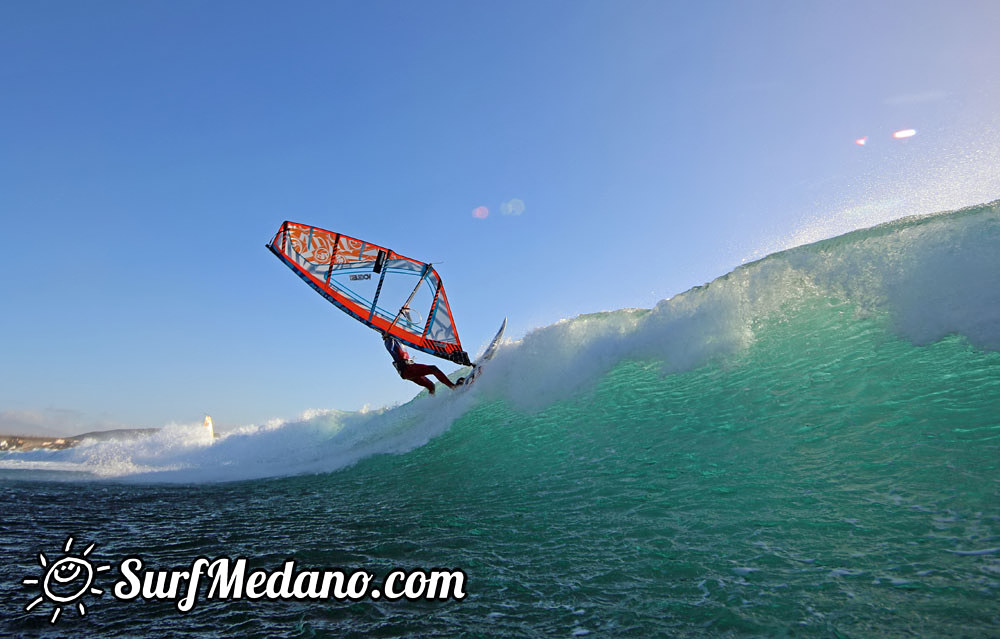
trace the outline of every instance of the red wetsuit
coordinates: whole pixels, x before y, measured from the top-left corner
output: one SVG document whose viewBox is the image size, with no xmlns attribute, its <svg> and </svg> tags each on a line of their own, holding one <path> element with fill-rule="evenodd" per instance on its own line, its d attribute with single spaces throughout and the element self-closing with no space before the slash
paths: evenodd
<svg viewBox="0 0 1000 639">
<path fill-rule="evenodd" d="M 392 357 L 394 365 L 401 378 L 415 383 L 425 388 L 433 395 L 435 391 L 435 385 L 425 376 L 432 375 L 451 389 L 456 385 L 436 366 L 420 364 L 413 362 L 409 354 L 403 347 L 398 340 L 390 335 L 385 335 L 384 340 L 384 345 Z"/>
</svg>

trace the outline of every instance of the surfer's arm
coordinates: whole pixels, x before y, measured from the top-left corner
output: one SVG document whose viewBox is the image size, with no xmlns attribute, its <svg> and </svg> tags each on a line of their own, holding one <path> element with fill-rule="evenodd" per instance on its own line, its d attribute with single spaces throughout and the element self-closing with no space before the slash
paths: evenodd
<svg viewBox="0 0 1000 639">
<path fill-rule="evenodd" d="M 394 337 L 384 332 L 384 345 L 386 349 L 393 357 L 394 362 L 398 357 L 400 361 L 409 361 L 412 359 L 410 354 L 405 350 L 400 342 Z"/>
</svg>

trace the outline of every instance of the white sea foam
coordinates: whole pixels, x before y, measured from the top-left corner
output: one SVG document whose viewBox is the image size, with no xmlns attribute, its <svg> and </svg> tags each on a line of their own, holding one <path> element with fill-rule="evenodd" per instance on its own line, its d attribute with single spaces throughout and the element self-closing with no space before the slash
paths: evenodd
<svg viewBox="0 0 1000 639">
<path fill-rule="evenodd" d="M 900 221 L 776 254 L 744 266 L 708 284 L 660 302 L 651 310 L 627 310 L 582 316 L 536 330 L 501 350 L 478 387 L 528 410 L 568 397 L 597 379 L 624 358 L 659 362 L 665 372 L 686 371 L 715 358 L 737 353 L 755 341 L 755 327 L 765 319 L 791 312 L 800 301 L 820 297 L 849 302 L 859 312 L 884 315 L 899 336 L 921 346 L 951 334 L 961 334 L 976 347 L 1000 350 L 1000 206 L 996 203 L 965 212 Z"/>
<path fill-rule="evenodd" d="M 519 340 L 503 343 L 485 375 L 468 391 L 423 395 L 402 406 L 351 413 L 333 410 L 312 411 L 294 419 L 238 428 L 209 443 L 200 424 L 169 426 L 148 437 L 88 441 L 68 450 L 1 454 L 0 470 L 87 470 L 93 477 L 148 481 L 195 482 L 236 480 L 338 470 L 370 455 L 402 453 L 420 446 L 441 433 L 477 402 L 500 399 L 520 410 L 535 410 L 588 389 L 624 358 L 656 362 L 666 375 L 741 352 L 754 342 L 761 321 L 792 311 L 802 300 L 831 299 L 849 303 L 860 312 L 884 317 L 896 334 L 920 346 L 957 332 L 978 348 L 1000 350 L 1000 208 L 996 203 L 968 211 L 897 222 L 779 253 L 740 268 L 708 284 L 660 302 L 652 309 L 630 309 L 581 316 L 535 330 Z"/>
</svg>

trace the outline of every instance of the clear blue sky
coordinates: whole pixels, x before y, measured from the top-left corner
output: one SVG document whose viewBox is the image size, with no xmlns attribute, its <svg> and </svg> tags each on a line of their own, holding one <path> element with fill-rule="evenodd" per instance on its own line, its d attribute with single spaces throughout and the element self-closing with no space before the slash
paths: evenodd
<svg viewBox="0 0 1000 639">
<path fill-rule="evenodd" d="M 1000 141 L 1000 4 L 993 2 L 314 2 L 57 2 L 9 0 L 0 4 L 0 215 L 5 236 L 0 270 L 0 430 L 73 433 L 94 428 L 154 426 L 199 420 L 208 411 L 222 427 L 293 417 L 308 408 L 354 409 L 406 400 L 420 389 L 397 378 L 376 334 L 330 307 L 263 248 L 284 219 L 310 223 L 385 244 L 404 254 L 438 263 L 466 349 L 479 348 L 509 314 L 511 336 L 579 313 L 647 305 L 704 282 L 814 226 L 837 232 L 883 218 L 995 199 Z M 524 213 L 504 216 L 503 204 L 518 198 Z M 910 140 L 892 140 L 893 130 L 917 128 Z M 486 220 L 471 214 L 480 205 L 490 209 Z"/>
</svg>

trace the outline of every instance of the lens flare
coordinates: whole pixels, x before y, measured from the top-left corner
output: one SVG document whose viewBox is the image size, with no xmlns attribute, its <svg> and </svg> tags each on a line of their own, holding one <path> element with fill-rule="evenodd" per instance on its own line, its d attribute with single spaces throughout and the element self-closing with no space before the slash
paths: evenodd
<svg viewBox="0 0 1000 639">
<path fill-rule="evenodd" d="M 861 146 L 865 146 L 869 137 L 865 136 L 855 140 L 855 144 Z"/>
<path fill-rule="evenodd" d="M 896 131 L 892 134 L 893 138 L 898 139 L 903 139 L 911 137 L 917 134 L 915 129 L 905 129 Z"/>
<path fill-rule="evenodd" d="M 487 207 L 483 206 L 479 206 L 472 211 L 472 216 L 478 219 L 485 219 L 489 216 L 489 211 Z"/>
</svg>

